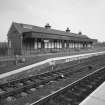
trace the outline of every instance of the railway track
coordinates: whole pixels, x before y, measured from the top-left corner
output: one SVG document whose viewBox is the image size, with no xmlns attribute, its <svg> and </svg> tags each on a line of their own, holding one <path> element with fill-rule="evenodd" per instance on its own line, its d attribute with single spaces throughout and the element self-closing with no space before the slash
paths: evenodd
<svg viewBox="0 0 105 105">
<path fill-rule="evenodd" d="M 79 105 L 81 101 L 82 101 L 92 92 L 101 84 L 105 81 L 105 67 L 103 67 L 99 69 L 93 73 L 92 73 L 73 83 L 68 85 L 69 86 L 67 86 L 48 96 L 43 98 L 44 99 L 39 100 L 34 103 L 30 104 L 31 105 Z"/>
<path fill-rule="evenodd" d="M 1 102 L 6 99 L 12 101 L 10 100 L 15 100 L 19 97 L 23 97 L 28 95 L 26 94 L 30 94 L 30 91 L 34 91 L 32 90 L 34 89 L 47 84 L 52 81 L 57 81 L 65 79 L 70 78 L 70 76 L 78 72 L 80 72 L 81 75 L 84 69 L 85 70 L 90 72 L 84 72 L 83 76 L 84 75 L 87 75 L 85 74 L 93 72 L 92 68 L 96 68 L 95 67 L 100 65 L 101 67 L 104 63 L 105 59 L 104 59 L 97 57 L 97 61 L 96 59 L 87 60 L 87 62 L 83 62 L 76 65 L 73 65 L 71 70 L 69 69 L 71 68 L 69 68 L 65 70 L 64 69 L 62 70 L 58 70 L 50 72 L 42 73 L 44 74 L 37 75 L 30 77 L 16 80 L 12 81 L 9 82 L 4 84 L 0 84 L 0 96 L 1 104 L 4 104 Z M 43 104 L 41 100 L 41 105 L 66 105 L 70 105 L 68 104 L 59 103 L 57 104 L 53 104 L 50 102 L 57 102 L 53 100 L 57 99 L 55 98 L 50 100 L 49 99 Z M 76 91 L 78 90 L 79 92 L 80 88 L 78 86 L 78 89 Z M 36 104 L 40 105 L 39 102 L 37 103 L 34 104 L 36 105 Z M 61 95 L 62 98 L 66 96 Z M 92 66 L 94 67 L 90 66 L 90 64 L 95 66 Z M 73 104 L 71 105 L 76 105 L 74 104 Z M 86 63 L 88 62 L 89 64 Z M 100 61 L 101 59 L 101 63 Z M 83 90 L 85 90 L 84 88 Z M 85 82 L 84 83 L 85 85 Z M 78 94 L 79 96 L 79 93 Z M 48 101 L 48 104 L 47 103 Z"/>
</svg>

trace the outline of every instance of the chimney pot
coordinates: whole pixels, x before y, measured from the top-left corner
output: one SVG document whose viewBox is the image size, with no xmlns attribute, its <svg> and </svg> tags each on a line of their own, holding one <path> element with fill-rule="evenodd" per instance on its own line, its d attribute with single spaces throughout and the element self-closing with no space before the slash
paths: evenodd
<svg viewBox="0 0 105 105">
<path fill-rule="evenodd" d="M 48 22 L 45 26 L 46 29 L 50 29 L 51 27 Z"/>
<path fill-rule="evenodd" d="M 82 35 L 82 32 L 78 32 L 79 35 Z"/>
<path fill-rule="evenodd" d="M 68 28 L 67 26 L 66 32 L 70 32 L 69 26 Z"/>
</svg>

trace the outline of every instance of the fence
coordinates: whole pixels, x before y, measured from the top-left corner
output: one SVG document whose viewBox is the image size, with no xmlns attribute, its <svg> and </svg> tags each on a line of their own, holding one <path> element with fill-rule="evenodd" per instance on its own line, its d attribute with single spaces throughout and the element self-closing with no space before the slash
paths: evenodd
<svg viewBox="0 0 105 105">
<path fill-rule="evenodd" d="M 8 46 L 0 46 L 0 56 L 8 56 Z"/>
</svg>

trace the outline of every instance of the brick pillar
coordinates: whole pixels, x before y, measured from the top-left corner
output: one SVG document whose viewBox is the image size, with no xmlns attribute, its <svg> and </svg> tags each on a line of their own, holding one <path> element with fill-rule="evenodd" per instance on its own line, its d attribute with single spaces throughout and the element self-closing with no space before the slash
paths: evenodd
<svg viewBox="0 0 105 105">
<path fill-rule="evenodd" d="M 67 41 L 67 48 L 69 48 L 69 41 Z"/>
<path fill-rule="evenodd" d="M 44 39 L 41 39 L 41 47 L 43 50 L 44 46 Z"/>
<path fill-rule="evenodd" d="M 62 48 L 64 48 L 64 40 L 62 40 Z"/>
</svg>

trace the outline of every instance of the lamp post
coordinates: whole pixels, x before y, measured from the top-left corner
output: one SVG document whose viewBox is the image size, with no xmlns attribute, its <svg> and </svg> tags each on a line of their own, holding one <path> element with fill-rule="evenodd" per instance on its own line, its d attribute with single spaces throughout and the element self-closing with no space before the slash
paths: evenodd
<svg viewBox="0 0 105 105">
<path fill-rule="evenodd" d="M 50 67 L 51 65 L 51 70 L 53 71 L 54 70 L 55 62 L 54 60 L 53 60 L 49 62 Z"/>
</svg>

